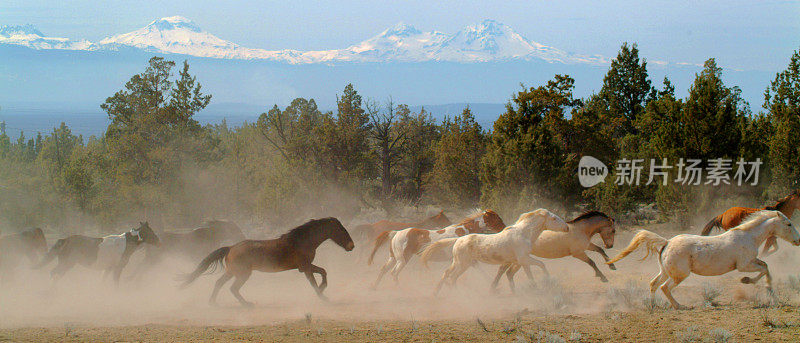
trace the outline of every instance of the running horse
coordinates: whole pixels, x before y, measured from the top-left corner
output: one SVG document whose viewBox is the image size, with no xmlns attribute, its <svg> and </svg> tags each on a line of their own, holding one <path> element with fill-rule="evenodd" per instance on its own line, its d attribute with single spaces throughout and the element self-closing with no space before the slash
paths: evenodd
<svg viewBox="0 0 800 343">
<path fill-rule="evenodd" d="M 147 222 L 140 222 L 139 227 L 118 235 L 111 235 L 100 238 L 91 237 L 80 235 L 73 235 L 56 241 L 43 259 L 35 268 L 41 268 L 47 265 L 54 259 L 58 258 L 58 264 L 51 272 L 51 277 L 55 280 L 60 279 L 63 275 L 77 264 L 87 267 L 104 271 L 104 276 L 113 273 L 115 283 L 119 284 L 120 276 L 132 254 L 144 244 L 160 245 L 159 239 Z"/>
<path fill-rule="evenodd" d="M 216 282 L 209 300 L 210 304 L 215 305 L 217 295 L 221 287 L 231 279 L 235 278 L 230 291 L 243 306 L 250 307 L 254 304 L 244 299 L 240 293 L 240 289 L 249 278 L 253 270 L 272 273 L 296 269 L 304 274 L 320 299 L 327 300 L 323 293 L 327 285 L 327 272 L 322 268 L 313 264 L 317 248 L 324 242 L 330 239 L 347 251 L 353 250 L 354 242 L 347 231 L 338 219 L 330 217 L 310 221 L 293 229 L 276 239 L 266 240 L 244 240 L 234 245 L 219 248 L 204 258 L 193 272 L 184 276 L 182 287 L 186 287 L 213 266 L 223 265 L 225 272 Z M 314 273 L 321 275 L 321 284 L 317 284 Z"/>
<path fill-rule="evenodd" d="M 640 230 L 633 238 L 628 246 L 618 255 L 607 263 L 614 263 L 633 252 L 641 245 L 646 246 L 647 255 L 653 254 L 658 257 L 660 272 L 649 282 L 651 297 L 659 287 L 675 309 L 685 308 L 676 301 L 671 293 L 672 289 L 693 273 L 704 276 L 713 276 L 722 275 L 734 270 L 747 273 L 758 272 L 757 277 L 742 277 L 741 282 L 747 284 L 753 284 L 766 275 L 766 285 L 770 295 L 774 295 L 772 288 L 772 277 L 765 262 L 757 258 L 759 246 L 770 237 L 776 236 L 789 242 L 796 246 L 800 245 L 800 235 L 786 215 L 777 210 L 761 210 L 749 216 L 739 225 L 719 235 L 710 237 L 687 234 L 683 234 L 667 239 L 647 230 Z"/>
<path fill-rule="evenodd" d="M 247 239 L 242 231 L 234 222 L 217 220 L 212 220 L 207 222 L 201 227 L 185 231 L 165 231 L 158 234 L 161 244 L 157 246 L 146 246 L 144 259 L 137 264 L 132 273 L 134 278 L 143 276 L 148 271 L 163 261 L 165 256 L 172 256 L 193 262 L 204 257 L 227 242 L 231 244 Z"/>
<path fill-rule="evenodd" d="M 42 229 L 38 228 L 33 228 L 16 233 L 0 237 L 0 276 L 4 281 L 11 277 L 11 274 L 16 267 L 21 264 L 20 259 L 26 257 L 34 265 L 38 260 L 40 255 L 46 254 L 47 250 L 47 243 Z"/>
<path fill-rule="evenodd" d="M 544 230 L 568 232 L 568 226 L 565 221 L 555 214 L 545 209 L 538 209 L 527 213 L 523 213 L 514 224 L 495 234 L 469 234 L 461 237 L 445 239 L 430 245 L 422 252 L 422 256 L 429 256 L 435 251 L 452 245 L 453 258 L 451 264 L 445 271 L 436 287 L 436 295 L 445 282 L 454 285 L 459 276 L 478 262 L 497 265 L 517 264 L 524 265 L 534 264 L 536 260 L 531 257 L 530 253 L 536 240 Z M 509 282 L 513 293 L 514 289 L 513 278 L 509 278 Z"/>
<path fill-rule="evenodd" d="M 701 233 L 702 236 L 708 236 L 714 227 L 718 227 L 723 230 L 726 231 L 740 224 L 744 218 L 752 214 L 761 210 L 777 210 L 784 214 L 787 218 L 791 218 L 796 209 L 800 209 L 800 190 L 796 190 L 778 201 L 775 205 L 762 208 L 732 207 L 721 214 L 713 218 L 703 229 Z M 776 252 L 778 248 L 776 237 L 769 237 L 765 243 L 762 252 L 763 256 L 767 256 Z"/>
<path fill-rule="evenodd" d="M 371 288 L 375 289 L 385 274 L 391 269 L 391 274 L 397 284 L 399 274 L 407 264 L 412 257 L 420 252 L 424 246 L 430 243 L 439 241 L 443 239 L 460 237 L 472 233 L 494 233 L 502 231 L 506 226 L 500 216 L 494 210 L 476 211 L 464 219 L 458 224 L 451 225 L 438 230 L 427 230 L 416 228 L 409 228 L 397 231 L 385 231 L 376 238 L 373 250 L 368 260 L 368 264 L 372 263 L 375 254 L 382 245 L 389 241 L 389 258 L 382 268 Z M 450 261 L 451 254 L 441 254 L 440 260 Z"/>
<path fill-rule="evenodd" d="M 439 213 L 426 219 L 416 222 L 394 222 L 387 220 L 382 220 L 378 222 L 356 226 L 354 230 L 355 234 L 368 240 L 371 240 L 378 236 L 381 232 L 400 230 L 413 227 L 420 229 L 440 229 L 445 227 L 451 225 L 451 222 L 441 210 Z"/>
<path fill-rule="evenodd" d="M 606 249 L 613 248 L 616 231 L 613 218 L 608 217 L 605 213 L 598 211 L 590 211 L 580 215 L 567 223 L 569 227 L 569 232 L 543 231 L 535 242 L 531 254 L 537 257 L 549 259 L 556 259 L 571 256 L 589 265 L 594 271 L 596 276 L 603 282 L 609 282 L 593 261 L 587 256 L 586 251 L 593 251 L 599 253 L 607 263 L 610 260 L 604 250 L 591 242 L 592 236 L 599 234 Z M 504 271 L 509 279 L 513 279 L 514 274 L 520 269 L 521 265 L 505 265 L 500 267 L 491 287 L 495 289 Z M 533 276 L 528 266 L 522 267 L 529 279 L 533 282 Z M 539 262 L 534 264 L 543 270 L 545 274 L 549 274 L 543 263 Z M 616 270 L 614 263 L 608 265 L 610 269 Z"/>
</svg>

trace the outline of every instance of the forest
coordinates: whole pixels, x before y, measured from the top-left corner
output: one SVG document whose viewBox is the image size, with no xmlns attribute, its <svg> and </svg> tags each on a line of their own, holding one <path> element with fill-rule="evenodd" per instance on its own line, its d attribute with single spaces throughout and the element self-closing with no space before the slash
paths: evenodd
<svg viewBox="0 0 800 343">
<path fill-rule="evenodd" d="M 350 220 L 367 211 L 385 211 L 388 217 L 403 215 L 407 208 L 465 209 L 478 207 L 495 209 L 506 219 L 541 206 L 564 214 L 587 209 L 597 209 L 630 221 L 637 221 L 642 208 L 652 209 L 654 220 L 687 223 L 710 212 L 733 205 L 765 205 L 799 187 L 800 166 L 800 50 L 789 57 L 787 65 L 765 88 L 763 105 L 743 102 L 739 87 L 723 83 L 724 72 L 711 57 L 690 86 L 687 98 L 678 98 L 669 79 L 653 81 L 636 45 L 625 43 L 611 63 L 598 92 L 585 98 L 574 97 L 574 78 L 558 74 L 545 84 L 521 86 L 488 131 L 479 126 L 469 108 L 438 121 L 423 109 L 417 113 L 394 99 L 379 101 L 363 98 L 354 85 L 348 83 L 338 95 L 335 111 L 321 111 L 313 99 L 298 98 L 284 106 L 274 105 L 254 121 L 235 128 L 222 124 L 201 126 L 193 117 L 210 103 L 213 95 L 205 93 L 186 62 L 180 65 L 161 57 L 151 57 L 145 68 L 100 105 L 111 121 L 102 137 L 80 137 L 63 123 L 48 133 L 11 140 L 0 123 L 0 226 L 3 230 L 37 226 L 77 232 L 90 225 L 107 232 L 122 224 L 146 219 L 158 227 L 186 227 L 210 218 L 246 218 L 270 225 L 285 225 L 320 216 L 335 216 Z M 594 187 L 582 188 L 577 179 L 577 165 L 582 156 L 592 156 L 604 162 L 612 172 L 618 159 L 700 159 L 705 162 L 715 158 L 763 160 L 757 185 L 690 185 L 672 182 L 633 186 L 613 183 L 613 175 Z"/>
</svg>

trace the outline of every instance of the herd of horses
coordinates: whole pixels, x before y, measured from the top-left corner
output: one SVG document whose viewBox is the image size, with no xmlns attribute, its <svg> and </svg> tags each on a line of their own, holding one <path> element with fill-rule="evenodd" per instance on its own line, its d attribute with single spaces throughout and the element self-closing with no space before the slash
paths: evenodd
<svg viewBox="0 0 800 343">
<path fill-rule="evenodd" d="M 494 210 L 478 210 L 453 225 L 442 211 L 427 219 L 410 223 L 383 221 L 357 226 L 353 231 L 357 238 L 373 243 L 367 263 L 372 265 L 376 253 L 386 245 L 389 255 L 371 286 L 376 289 L 387 272 L 397 283 L 401 272 L 416 255 L 424 266 L 435 261 L 449 263 L 435 288 L 436 295 L 445 284 L 453 286 L 463 273 L 479 264 L 495 265 L 499 268 L 490 288 L 494 292 L 504 273 L 514 293 L 514 276 L 521 268 L 532 281 L 531 264 L 548 273 L 544 264 L 537 258 L 554 259 L 571 256 L 589 265 L 602 282 L 609 281 L 586 252 L 600 253 L 609 269 L 616 270 L 615 263 L 644 245 L 647 255 L 657 255 L 660 270 L 650 283 L 651 295 L 660 288 L 675 309 L 683 308 L 673 297 L 671 291 L 690 275 L 715 276 L 734 271 L 759 273 L 754 277 L 742 277 L 741 283 L 755 283 L 765 276 L 767 289 L 772 295 L 772 278 L 766 263 L 758 257 L 759 246 L 764 245 L 763 257 L 778 250 L 777 239 L 782 239 L 796 246 L 800 245 L 800 235 L 789 219 L 800 206 L 800 191 L 795 191 L 771 206 L 760 208 L 734 207 L 714 218 L 704 227 L 701 235 L 681 234 L 669 239 L 647 230 L 639 230 L 626 248 L 612 259 L 603 250 L 613 248 L 616 229 L 614 219 L 599 211 L 588 211 L 567 222 L 548 209 L 538 209 L 521 214 L 513 224 L 507 226 Z M 156 233 L 146 221 L 121 234 L 98 237 L 74 235 L 59 239 L 49 248 L 43 230 L 36 228 L 0 237 L 0 280 L 8 279 L 16 266 L 26 259 L 36 268 L 43 268 L 54 260 L 59 261 L 50 274 L 55 282 L 77 264 L 101 270 L 119 283 L 122 272 L 135 252 L 144 249 L 144 257 L 133 275 L 141 274 L 161 261 L 166 254 L 200 262 L 192 272 L 181 276 L 181 287 L 186 287 L 202 276 L 221 267 L 224 271 L 215 284 L 208 302 L 215 304 L 218 291 L 233 278 L 230 291 L 243 306 L 253 306 L 239 292 L 254 270 L 271 273 L 296 269 L 305 275 L 318 297 L 326 299 L 324 292 L 328 284 L 326 269 L 314 264 L 317 247 L 329 239 L 347 251 L 352 251 L 356 246 L 349 232 L 337 218 L 312 219 L 275 239 L 263 240 L 247 239 L 240 228 L 232 222 L 212 221 L 192 231 Z M 596 234 L 601 237 L 604 247 L 596 246 L 591 240 Z M 708 236 L 715 226 L 726 232 L 715 236 Z"/>
</svg>

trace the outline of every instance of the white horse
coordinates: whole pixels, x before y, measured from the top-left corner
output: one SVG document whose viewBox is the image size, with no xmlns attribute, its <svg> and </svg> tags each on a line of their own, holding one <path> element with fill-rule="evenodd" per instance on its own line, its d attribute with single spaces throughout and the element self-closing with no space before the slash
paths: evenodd
<svg viewBox="0 0 800 343">
<path fill-rule="evenodd" d="M 431 255 L 433 250 L 438 250 L 442 245 L 448 246 L 452 243 L 453 259 L 451 264 L 444 273 L 436 288 L 437 295 L 446 280 L 453 286 L 461 274 L 478 261 L 489 264 L 497 265 L 514 264 L 527 265 L 534 264 L 535 260 L 529 255 L 534 243 L 543 230 L 549 230 L 567 232 L 568 227 L 565 221 L 553 213 L 545 209 L 538 209 L 521 215 L 516 223 L 495 234 L 471 234 L 456 238 L 445 239 L 431 245 L 423 251 L 423 255 Z M 512 289 L 513 291 L 513 280 L 511 280 Z"/>
<path fill-rule="evenodd" d="M 386 231 L 382 233 L 375 239 L 374 247 L 367 264 L 372 264 L 375 253 L 380 247 L 388 241 L 390 255 L 386 263 L 382 267 L 378 276 L 371 288 L 375 289 L 386 273 L 390 270 L 396 284 L 399 274 L 413 256 L 417 254 L 423 247 L 432 242 L 436 242 L 443 239 L 460 237 L 470 233 L 497 232 L 504 230 L 505 225 L 499 215 L 493 210 L 478 211 L 467 217 L 460 222 L 438 230 L 427 230 L 416 228 L 411 228 L 395 231 Z"/>
<path fill-rule="evenodd" d="M 741 224 L 718 236 L 703 236 L 683 234 L 667 239 L 647 230 L 640 230 L 634 237 L 628 247 L 608 263 L 613 263 L 630 254 L 641 244 L 645 244 L 647 249 L 646 257 L 651 253 L 658 253 L 660 272 L 650 283 L 651 295 L 659 287 L 675 309 L 684 308 L 671 296 L 671 290 L 693 273 L 704 276 L 718 276 L 734 270 L 759 273 L 755 278 L 745 277 L 741 278 L 742 283 L 756 283 L 761 277 L 766 276 L 767 288 L 772 295 L 771 276 L 766 263 L 757 258 L 759 246 L 769 237 L 776 236 L 795 245 L 800 245 L 800 235 L 786 216 L 778 211 L 762 210 L 751 215 Z"/>
<path fill-rule="evenodd" d="M 614 220 L 603 213 L 598 211 L 590 211 L 580 215 L 567 223 L 569 227 L 569 232 L 543 231 L 534 244 L 531 254 L 537 257 L 549 259 L 556 259 L 571 256 L 588 264 L 595 272 L 595 276 L 600 278 L 601 282 L 607 282 L 607 279 L 592 260 L 587 256 L 586 251 L 593 251 L 599 253 L 607 261 L 611 260 L 602 248 L 592 243 L 591 239 L 595 234 L 599 234 L 603 241 L 605 248 L 610 249 L 614 246 L 615 229 Z M 521 265 L 505 265 L 500 267 L 492 285 L 492 289 L 495 289 L 504 271 L 509 279 L 513 279 L 514 274 L 520 269 Z M 533 282 L 533 277 L 528 266 L 522 267 L 529 279 Z M 549 274 L 543 263 L 534 263 L 547 274 Z M 615 266 L 611 263 L 608 268 L 615 270 Z"/>
</svg>

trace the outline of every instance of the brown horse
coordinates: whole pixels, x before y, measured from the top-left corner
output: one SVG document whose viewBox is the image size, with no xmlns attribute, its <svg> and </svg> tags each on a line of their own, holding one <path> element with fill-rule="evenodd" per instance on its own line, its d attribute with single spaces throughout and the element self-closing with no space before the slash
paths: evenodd
<svg viewBox="0 0 800 343">
<path fill-rule="evenodd" d="M 423 220 L 416 222 L 394 222 L 387 220 L 382 220 L 378 222 L 369 224 L 363 224 L 356 227 L 354 231 L 357 235 L 368 240 L 372 240 L 384 231 L 394 231 L 412 227 L 420 229 L 440 229 L 450 225 L 451 221 L 446 217 L 442 210 L 438 214 Z"/>
<path fill-rule="evenodd" d="M 11 277 L 10 275 L 15 267 L 20 264 L 20 257 L 26 256 L 33 265 L 38 261 L 39 255 L 44 255 L 47 251 L 47 244 L 43 231 L 39 228 L 34 228 L 5 236 L 0 238 L 0 277 L 4 280 Z"/>
<path fill-rule="evenodd" d="M 774 206 L 769 206 L 762 208 L 732 207 L 721 214 L 713 218 L 702 230 L 701 235 L 705 236 L 709 235 L 713 228 L 718 227 L 725 231 L 737 226 L 749 215 L 762 210 L 777 210 L 784 214 L 787 218 L 791 218 L 796 209 L 800 209 L 800 190 L 796 190 L 778 201 Z M 775 253 L 778 249 L 776 237 L 769 237 L 765 243 L 762 253 L 765 256 Z M 770 246 L 775 249 L 769 250 Z"/>
<path fill-rule="evenodd" d="M 216 302 L 216 296 L 221 287 L 232 278 L 236 278 L 230 289 L 232 293 L 243 306 L 254 305 L 243 298 L 239 291 L 242 286 L 249 278 L 253 270 L 271 273 L 297 269 L 305 275 L 320 298 L 326 300 L 323 292 L 327 286 L 327 272 L 322 268 L 313 264 L 316 250 L 320 244 L 330 239 L 347 251 L 351 251 L 354 247 L 354 243 L 347 231 L 338 219 L 330 217 L 325 219 L 312 220 L 292 230 L 276 239 L 268 240 L 244 240 L 234 245 L 217 249 L 206 257 L 193 272 L 185 276 L 182 287 L 186 287 L 204 273 L 213 265 L 224 265 L 225 273 L 217 280 L 209 301 L 213 306 Z M 320 274 L 322 279 L 321 284 L 317 284 L 314 273 Z"/>
</svg>

